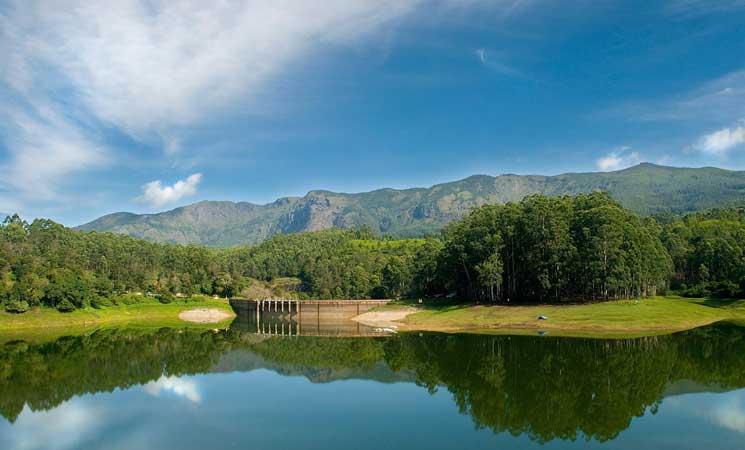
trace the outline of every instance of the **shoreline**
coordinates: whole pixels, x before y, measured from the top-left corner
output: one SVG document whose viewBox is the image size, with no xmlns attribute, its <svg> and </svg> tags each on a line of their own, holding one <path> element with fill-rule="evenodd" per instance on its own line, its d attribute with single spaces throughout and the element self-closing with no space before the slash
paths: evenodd
<svg viewBox="0 0 745 450">
<path fill-rule="evenodd" d="M 22 314 L 13 314 L 0 311 L 0 342 L 23 336 L 50 336 L 67 334 L 71 331 L 84 332 L 107 327 L 138 327 L 149 328 L 172 327 L 205 327 L 214 328 L 218 325 L 226 324 L 234 318 L 235 314 L 227 301 L 220 299 L 204 299 L 185 302 L 177 301 L 169 304 L 149 303 L 115 306 L 98 309 L 89 308 L 66 313 L 62 313 L 50 308 L 37 308 Z M 179 317 L 188 311 L 207 311 L 208 320 L 204 320 L 204 314 L 196 314 L 190 321 Z"/>
<path fill-rule="evenodd" d="M 692 299 L 672 296 L 647 299 L 614 301 L 581 305 L 542 305 L 520 306 L 457 304 L 432 301 L 420 305 L 401 303 L 388 305 L 357 316 L 353 320 L 369 326 L 393 328 L 402 332 L 428 331 L 433 332 L 523 335 L 549 335 L 553 336 L 615 338 L 663 335 L 709 325 L 718 322 L 745 323 L 745 300 Z M 547 319 L 539 320 L 540 315 Z"/>
<path fill-rule="evenodd" d="M 518 335 L 541 335 L 575 337 L 621 338 L 662 335 L 704 326 L 723 321 L 745 325 L 745 300 L 694 299 L 670 296 L 638 300 L 612 301 L 592 304 L 511 306 L 462 304 L 446 301 L 429 299 L 420 304 L 410 300 L 398 301 L 363 313 L 350 319 L 367 326 L 409 332 L 425 331 L 430 332 Z M 193 327 L 214 329 L 228 324 L 236 315 L 227 300 L 205 298 L 199 300 L 166 304 L 150 303 L 80 310 L 69 313 L 61 313 L 53 309 L 39 308 L 23 314 L 0 313 L 0 342 L 30 336 L 40 337 L 92 331 L 108 327 L 175 328 Z"/>
</svg>

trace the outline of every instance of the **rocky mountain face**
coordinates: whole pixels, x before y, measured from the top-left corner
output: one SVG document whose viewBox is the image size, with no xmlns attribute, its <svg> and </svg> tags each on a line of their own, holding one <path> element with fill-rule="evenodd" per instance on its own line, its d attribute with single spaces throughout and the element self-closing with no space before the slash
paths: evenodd
<svg viewBox="0 0 745 450">
<path fill-rule="evenodd" d="M 260 205 L 243 202 L 205 201 L 156 214 L 113 213 L 81 226 L 81 230 L 109 231 L 160 242 L 191 243 L 217 247 L 226 247 L 259 242 L 275 234 L 320 230 L 332 227 L 346 228 L 365 224 L 380 232 L 406 237 L 419 236 L 439 230 L 446 223 L 460 217 L 476 206 L 519 200 L 530 194 L 559 195 L 584 193 L 596 190 L 606 191 L 626 207 L 644 215 L 668 212 L 678 213 L 745 203 L 745 173 L 714 168 L 672 168 L 645 163 L 622 171 L 595 173 L 571 173 L 554 176 L 510 175 L 491 176 L 477 175 L 462 180 L 430 187 L 400 190 L 384 189 L 364 193 L 350 194 L 313 190 L 303 197 L 282 198 L 270 204 Z"/>
</svg>

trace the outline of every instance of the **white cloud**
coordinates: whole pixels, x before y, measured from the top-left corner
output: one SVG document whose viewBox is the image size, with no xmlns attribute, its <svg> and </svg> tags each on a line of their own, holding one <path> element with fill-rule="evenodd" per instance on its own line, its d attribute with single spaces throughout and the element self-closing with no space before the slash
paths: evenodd
<svg viewBox="0 0 745 450">
<path fill-rule="evenodd" d="M 597 168 L 602 171 L 610 171 L 623 169 L 637 164 L 641 162 L 641 156 L 639 152 L 633 151 L 631 147 L 626 146 L 617 149 L 611 152 L 607 155 L 598 159 L 596 163 Z"/>
<path fill-rule="evenodd" d="M 59 77 L 73 89 L 80 106 L 99 120 L 121 129 L 138 139 L 166 135 L 166 148 L 179 128 L 210 116 L 216 110 L 241 100 L 241 107 L 251 107 L 251 98 L 266 88 L 265 83 L 319 47 L 352 41 L 410 12 L 422 0 L 325 0 L 321 8 L 316 2 L 298 1 L 225 0 L 206 7 L 202 0 L 152 1 L 128 0 L 116 1 L 62 0 L 52 8 L 42 0 L 14 1 L 3 25 L 7 25 L 5 50 L 15 67 L 5 71 L 6 83 L 25 91 L 39 81 L 44 86 L 60 83 Z"/>
<path fill-rule="evenodd" d="M 52 6 L 45 0 L 7 0 L 0 9 L 0 53 L 5 64 L 0 64 L 0 121 L 7 124 L 0 136 L 10 156 L 0 164 L 10 180 L 1 181 L 0 191 L 11 189 L 26 196 L 23 201 L 59 198 L 63 182 L 73 174 L 98 168 L 113 160 L 115 152 L 100 145 L 95 130 L 122 132 L 140 143 L 162 147 L 164 155 L 173 159 L 188 143 L 183 140 L 194 125 L 202 125 L 238 107 L 243 111 L 265 113 L 267 96 L 282 75 L 301 71 L 306 63 L 326 49 L 354 44 L 367 37 L 384 33 L 417 8 L 430 14 L 482 4 L 479 0 L 328 0 L 321 2 L 302 0 L 222 0 L 206 6 L 204 0 L 58 0 Z M 504 0 L 490 5 L 508 12 L 524 8 L 522 0 Z M 513 70 L 494 61 L 491 66 L 508 74 Z M 56 111 L 54 119 L 48 119 L 43 111 Z"/>
<path fill-rule="evenodd" d="M 170 392 L 178 396 L 185 398 L 194 403 L 198 403 L 201 402 L 201 397 L 196 383 L 192 380 L 188 380 L 173 376 L 168 377 L 164 376 L 156 381 L 151 382 L 143 386 L 144 391 L 153 396 L 159 396 L 163 392 Z"/>
<path fill-rule="evenodd" d="M 701 137 L 693 147 L 702 152 L 715 155 L 723 156 L 730 150 L 740 145 L 745 144 L 745 126 L 741 126 L 730 128 L 724 128 L 707 135 Z"/>
<path fill-rule="evenodd" d="M 160 207 L 165 205 L 174 203 L 184 198 L 192 196 L 197 193 L 197 189 L 202 177 L 202 173 L 196 173 L 191 175 L 185 180 L 179 180 L 172 186 L 163 186 L 160 180 L 152 181 L 142 186 L 143 194 L 139 199 L 155 207 Z"/>
<path fill-rule="evenodd" d="M 8 134 L 7 142 L 11 152 L 10 160 L 0 166 L 0 170 L 4 175 L 0 183 L 6 189 L 11 188 L 27 199 L 56 199 L 58 186 L 65 181 L 65 177 L 72 173 L 103 165 L 107 159 L 104 148 L 86 136 L 66 118 L 52 108 L 41 108 L 32 114 L 23 112 L 8 115 L 4 126 Z"/>
<path fill-rule="evenodd" d="M 5 161 L 0 160 L 0 195 L 22 198 L 22 203 L 60 201 L 63 184 L 71 175 L 103 166 L 114 153 L 98 143 L 95 130 L 115 129 L 140 142 L 162 146 L 164 155 L 172 157 L 182 148 L 182 135 L 189 125 L 206 121 L 227 108 L 239 105 L 243 110 L 262 111 L 257 99 L 267 91 L 268 83 L 285 72 L 300 69 L 303 62 L 325 47 L 350 44 L 404 16 L 425 0 L 326 0 L 321 8 L 317 2 L 299 1 L 224 0 L 206 7 L 202 0 L 118 0 L 61 0 L 52 7 L 44 0 L 11 0 L 0 9 L 0 51 L 6 64 L 0 64 L 0 124 L 4 125 L 0 137 L 9 153 Z M 151 183 L 149 190 L 158 203 L 178 196 L 179 189 L 170 190 Z"/>
</svg>

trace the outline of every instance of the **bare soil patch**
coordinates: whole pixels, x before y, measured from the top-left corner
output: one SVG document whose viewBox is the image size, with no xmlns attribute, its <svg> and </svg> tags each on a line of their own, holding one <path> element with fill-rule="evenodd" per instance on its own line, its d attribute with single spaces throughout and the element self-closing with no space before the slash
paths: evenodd
<svg viewBox="0 0 745 450">
<path fill-rule="evenodd" d="M 391 310 L 373 311 L 369 311 L 352 318 L 353 320 L 365 325 L 373 327 L 390 328 L 398 328 L 401 324 L 399 321 L 404 319 L 409 315 L 419 311 L 417 308 L 404 306 L 399 309 Z"/>
<path fill-rule="evenodd" d="M 221 309 L 213 308 L 199 308 L 181 312 L 179 315 L 179 319 L 189 322 L 196 323 L 217 323 L 233 317 L 233 314 Z"/>
</svg>

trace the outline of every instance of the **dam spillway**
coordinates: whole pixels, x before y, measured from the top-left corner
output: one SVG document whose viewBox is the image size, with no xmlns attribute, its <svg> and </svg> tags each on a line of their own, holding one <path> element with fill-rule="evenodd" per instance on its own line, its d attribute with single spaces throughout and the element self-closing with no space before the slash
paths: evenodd
<svg viewBox="0 0 745 450">
<path fill-rule="evenodd" d="M 276 336 L 332 336 L 339 337 L 380 336 L 381 332 L 351 320 L 356 316 L 377 307 L 387 304 L 391 300 L 306 300 L 284 299 L 253 300 L 234 298 L 229 301 L 237 316 L 232 326 L 242 330 L 258 334 Z"/>
</svg>

